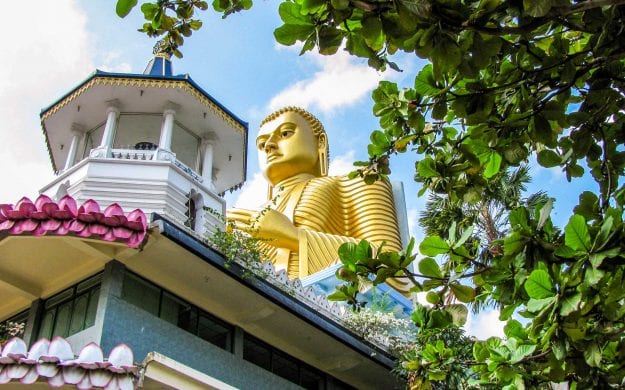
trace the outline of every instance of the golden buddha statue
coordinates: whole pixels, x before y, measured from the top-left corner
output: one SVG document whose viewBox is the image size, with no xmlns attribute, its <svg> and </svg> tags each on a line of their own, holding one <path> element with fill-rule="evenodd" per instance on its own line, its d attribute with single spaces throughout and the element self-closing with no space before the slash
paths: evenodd
<svg viewBox="0 0 625 390">
<path fill-rule="evenodd" d="M 271 114 L 262 121 L 256 142 L 260 166 L 270 185 L 268 201 L 263 209 L 255 210 L 237 208 L 228 210 L 227 217 L 237 228 L 262 239 L 265 253 L 276 269 L 285 269 L 290 278 L 304 277 L 338 263 L 338 247 L 345 242 L 357 242 L 364 239 L 378 245 L 385 241 L 387 250 L 401 251 L 401 243 L 391 186 L 387 181 L 380 181 L 368 186 L 361 178 L 350 179 L 345 176 L 328 177 L 329 151 L 326 132 L 318 119 L 305 110 L 295 107 L 285 107 Z M 410 285 L 394 280 L 393 287 L 406 294 Z"/>
</svg>

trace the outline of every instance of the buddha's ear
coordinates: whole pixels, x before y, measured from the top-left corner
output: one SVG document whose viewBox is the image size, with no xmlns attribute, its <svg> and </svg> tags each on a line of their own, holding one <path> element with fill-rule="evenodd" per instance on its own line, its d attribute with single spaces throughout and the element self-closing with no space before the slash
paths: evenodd
<svg viewBox="0 0 625 390">
<path fill-rule="evenodd" d="M 320 173 L 321 177 L 328 175 L 328 168 L 329 160 L 328 162 L 329 157 L 327 154 L 327 139 L 326 134 L 322 133 L 318 135 L 318 151 L 319 161 Z"/>
</svg>

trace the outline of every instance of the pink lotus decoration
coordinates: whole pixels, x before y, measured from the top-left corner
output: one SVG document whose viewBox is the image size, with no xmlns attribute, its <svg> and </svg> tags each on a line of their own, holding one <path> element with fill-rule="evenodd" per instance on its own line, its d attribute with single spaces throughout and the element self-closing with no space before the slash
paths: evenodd
<svg viewBox="0 0 625 390">
<path fill-rule="evenodd" d="M 0 350 L 0 385 L 14 381 L 19 381 L 23 384 L 32 384 L 39 380 L 46 380 L 51 387 L 60 387 L 66 385 L 74 385 L 79 389 L 88 389 L 95 388 L 133 390 L 138 368 L 134 363 L 133 351 L 126 344 L 120 344 L 114 348 L 106 360 L 102 350 L 96 343 L 90 343 L 83 347 L 77 358 L 67 340 L 57 336 L 51 341 L 45 338 L 39 340 L 28 350 L 24 341 L 17 337 L 10 340 Z"/>
<path fill-rule="evenodd" d="M 120 206 L 116 203 L 111 204 L 102 212 L 97 202 L 90 199 L 86 201 L 79 207 L 71 196 L 66 195 L 56 203 L 46 195 L 40 195 L 34 203 L 28 198 L 24 197 L 14 206 L 7 204 L 0 204 L 0 232 L 5 231 L 12 235 L 18 235 L 27 234 L 35 236 L 42 236 L 47 234 L 58 235 L 75 235 L 81 237 L 88 237 L 111 241 L 125 242 L 129 247 L 136 248 L 142 244 L 146 236 L 147 228 L 147 219 L 143 211 L 137 209 L 131 212 L 126 216 Z"/>
</svg>

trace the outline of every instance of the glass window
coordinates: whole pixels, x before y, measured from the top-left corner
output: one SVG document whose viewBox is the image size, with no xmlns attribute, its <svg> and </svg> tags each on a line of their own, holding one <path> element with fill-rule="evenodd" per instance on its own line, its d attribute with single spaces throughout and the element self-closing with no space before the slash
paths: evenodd
<svg viewBox="0 0 625 390">
<path fill-rule="evenodd" d="M 200 141 L 199 138 L 176 122 L 174 126 L 172 137 L 172 152 L 176 154 L 176 159 L 195 171 L 198 171 L 198 161 Z"/>
<path fill-rule="evenodd" d="M 271 347 L 264 343 L 246 334 L 244 338 L 243 358 L 248 361 L 267 370 L 271 370 Z"/>
<path fill-rule="evenodd" d="M 130 273 L 125 273 L 122 291 L 122 299 L 149 312 L 158 317 L 213 344 L 229 351 L 232 351 L 232 336 L 234 331 L 232 326 L 189 303 L 164 290 L 148 281 Z"/>
<path fill-rule="evenodd" d="M 201 338 L 224 349 L 230 350 L 231 340 L 231 334 L 232 332 L 230 328 L 204 313 L 201 313 L 199 318 L 198 335 Z"/>
<path fill-rule="evenodd" d="M 294 359 L 287 355 L 279 352 L 275 350 L 272 356 L 272 372 L 290 381 L 295 383 L 299 383 L 299 371 L 298 362 Z"/>
<path fill-rule="evenodd" d="M 146 281 L 127 272 L 124 276 L 122 291 L 122 298 L 128 302 L 143 309 L 158 317 L 159 309 L 160 291 L 157 287 Z"/>
<path fill-rule="evenodd" d="M 135 149 L 138 144 L 142 143 L 145 145 L 149 144 L 158 145 L 159 141 L 163 118 L 162 114 L 150 114 L 146 113 L 140 114 L 121 113 L 119 117 L 117 127 L 113 144 L 113 148 L 120 149 Z"/>
<path fill-rule="evenodd" d="M 83 159 L 89 156 L 91 150 L 97 147 L 101 144 L 102 139 L 105 125 L 104 121 L 103 123 L 94 128 L 86 133 L 84 146 L 85 148 L 83 152 Z"/>
<path fill-rule="evenodd" d="M 101 275 L 96 275 L 47 299 L 44 303 L 44 309 L 39 326 L 39 337 L 51 338 L 57 336 L 68 337 L 94 325 L 98 303 L 101 279 Z"/>
<path fill-rule="evenodd" d="M 306 366 L 302 366 L 300 370 L 300 385 L 306 389 L 311 390 L 325 390 L 325 380 L 324 376 L 317 371 Z"/>
</svg>

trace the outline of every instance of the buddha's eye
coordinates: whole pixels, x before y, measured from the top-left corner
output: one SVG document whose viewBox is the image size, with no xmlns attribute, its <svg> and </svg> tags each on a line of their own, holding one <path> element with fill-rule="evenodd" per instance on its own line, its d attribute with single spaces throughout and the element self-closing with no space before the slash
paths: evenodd
<svg viewBox="0 0 625 390">
<path fill-rule="evenodd" d="M 286 138 L 290 136 L 294 133 L 294 131 L 290 129 L 285 129 L 287 130 L 282 130 L 281 135 L 282 138 Z"/>
<path fill-rule="evenodd" d="M 257 147 L 259 150 L 263 150 L 265 147 L 265 142 L 264 140 L 261 140 L 257 141 Z"/>
</svg>

